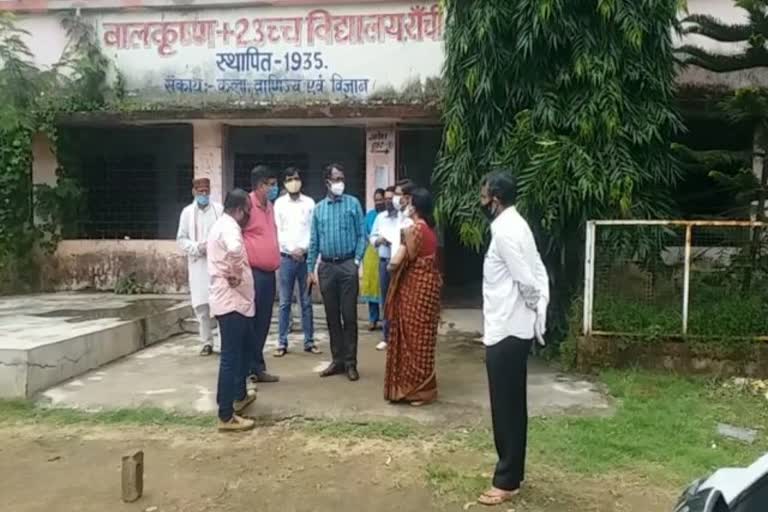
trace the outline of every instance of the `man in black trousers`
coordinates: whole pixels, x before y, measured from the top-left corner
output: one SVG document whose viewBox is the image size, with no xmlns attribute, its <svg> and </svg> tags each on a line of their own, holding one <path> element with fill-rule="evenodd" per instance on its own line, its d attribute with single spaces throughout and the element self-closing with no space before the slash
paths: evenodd
<svg viewBox="0 0 768 512">
<path fill-rule="evenodd" d="M 534 338 L 543 343 L 549 292 L 548 277 L 528 224 L 514 206 L 517 194 L 516 183 L 510 171 L 490 174 L 484 181 L 481 191 L 481 205 L 483 212 L 491 223 L 491 242 L 484 261 L 483 282 L 484 339 L 495 445 L 499 458 L 493 479 L 492 487 L 477 499 L 481 504 L 493 506 L 509 501 L 520 492 L 524 477 L 527 437 L 527 360 Z"/>
<path fill-rule="evenodd" d="M 324 377 L 345 373 L 351 382 L 359 380 L 357 364 L 358 327 L 357 320 L 357 304 L 359 288 L 359 268 L 366 246 L 364 215 L 359 200 L 345 193 L 345 177 L 343 167 L 339 164 L 331 164 L 326 169 L 327 197 L 316 205 L 312 215 L 310 242 L 307 259 L 309 288 L 319 283 L 326 314 L 333 361 L 320 375 Z M 315 276 L 315 267 L 319 257 L 320 263 Z"/>
</svg>

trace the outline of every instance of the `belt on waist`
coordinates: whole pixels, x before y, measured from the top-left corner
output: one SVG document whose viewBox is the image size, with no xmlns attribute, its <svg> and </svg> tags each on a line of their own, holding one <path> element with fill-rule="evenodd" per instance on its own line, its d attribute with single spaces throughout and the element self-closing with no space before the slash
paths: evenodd
<svg viewBox="0 0 768 512">
<path fill-rule="evenodd" d="M 337 264 L 346 262 L 350 260 L 354 259 L 355 255 L 348 255 L 344 256 L 335 258 L 331 257 L 321 256 L 321 262 L 326 263 Z"/>
</svg>

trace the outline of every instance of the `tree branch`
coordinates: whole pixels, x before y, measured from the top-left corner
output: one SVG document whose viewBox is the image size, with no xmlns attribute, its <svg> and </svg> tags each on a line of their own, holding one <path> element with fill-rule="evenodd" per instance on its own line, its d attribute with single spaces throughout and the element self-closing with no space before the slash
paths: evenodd
<svg viewBox="0 0 768 512">
<path fill-rule="evenodd" d="M 710 71 L 720 73 L 740 71 L 758 67 L 768 67 L 768 54 L 764 51 L 755 52 L 751 51 L 746 54 L 730 55 L 713 54 L 699 47 L 688 45 L 678 48 L 677 53 L 683 57 L 681 60 L 683 64 L 697 66 Z"/>
<path fill-rule="evenodd" d="M 686 17 L 682 23 L 692 23 L 692 25 L 684 28 L 682 33 L 689 34 L 698 34 L 722 42 L 735 42 L 746 41 L 751 37 L 753 30 L 751 26 L 747 24 L 743 24 L 729 25 L 710 15 L 697 14 Z"/>
</svg>

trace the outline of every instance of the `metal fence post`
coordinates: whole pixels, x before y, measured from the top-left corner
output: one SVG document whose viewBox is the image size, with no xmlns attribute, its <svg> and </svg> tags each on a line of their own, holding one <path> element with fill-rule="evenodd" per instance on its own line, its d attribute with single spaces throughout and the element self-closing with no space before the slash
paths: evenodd
<svg viewBox="0 0 768 512">
<path fill-rule="evenodd" d="M 687 335 L 688 327 L 689 300 L 690 286 L 691 249 L 692 243 L 692 224 L 686 224 L 684 256 L 684 273 L 682 315 L 682 334 L 683 336 Z"/>
<path fill-rule="evenodd" d="M 585 249 L 584 293 L 583 316 L 583 333 L 585 337 L 591 335 L 592 329 L 593 296 L 594 294 L 594 275 L 595 237 L 596 226 L 594 221 L 588 221 L 586 226 Z"/>
</svg>

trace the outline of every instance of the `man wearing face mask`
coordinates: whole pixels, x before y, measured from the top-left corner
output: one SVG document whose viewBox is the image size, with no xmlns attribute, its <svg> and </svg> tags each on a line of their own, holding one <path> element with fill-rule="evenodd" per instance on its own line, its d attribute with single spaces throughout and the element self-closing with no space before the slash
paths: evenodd
<svg viewBox="0 0 768 512">
<path fill-rule="evenodd" d="M 390 273 L 388 267 L 390 260 L 398 251 L 400 244 L 403 218 L 395 206 L 394 202 L 396 187 L 388 187 L 385 192 L 385 210 L 378 215 L 374 223 L 369 239 L 371 246 L 375 247 L 378 252 L 379 262 L 379 272 L 381 295 L 381 306 L 384 310 L 390 282 Z M 380 351 L 386 350 L 389 337 L 389 326 L 385 319 L 383 327 L 383 339 L 375 348 Z"/>
<path fill-rule="evenodd" d="M 483 265 L 483 293 L 484 339 L 495 445 L 499 458 L 493 479 L 492 487 L 477 499 L 484 505 L 497 505 L 510 500 L 519 493 L 524 477 L 527 437 L 527 360 L 534 338 L 543 344 L 549 295 L 549 279 L 531 231 L 526 221 L 515 208 L 517 192 L 516 183 L 510 171 L 490 174 L 481 187 L 480 201 L 482 210 L 491 223 L 491 240 Z"/>
<path fill-rule="evenodd" d="M 210 277 L 210 311 L 216 316 L 221 336 L 221 353 L 217 387 L 218 427 L 221 432 L 243 431 L 254 428 L 254 421 L 239 416 L 256 398 L 255 392 L 246 390 L 246 376 L 250 361 L 250 352 L 253 346 L 254 290 L 251 271 L 241 231 L 248 222 L 252 205 L 246 192 L 240 189 L 236 189 L 226 195 L 223 214 L 211 228 L 207 245 L 208 260 L 207 264 Z"/>
<path fill-rule="evenodd" d="M 280 266 L 280 255 L 273 203 L 277 199 L 279 191 L 275 173 L 266 165 L 257 165 L 251 173 L 252 191 L 249 195 L 251 203 L 251 211 L 249 221 L 243 231 L 244 240 L 249 262 L 252 269 L 255 292 L 255 301 L 256 313 L 254 317 L 254 348 L 249 375 L 249 379 L 253 382 L 270 383 L 279 381 L 279 378 L 267 373 L 263 352 L 270 326 L 276 291 L 276 272 Z"/>
<path fill-rule="evenodd" d="M 324 377 L 345 373 L 351 382 L 359 380 L 357 364 L 358 327 L 357 322 L 357 303 L 359 287 L 358 269 L 366 247 L 364 216 L 360 203 L 356 198 L 345 194 L 345 177 L 343 167 L 335 162 L 327 167 L 325 174 L 328 196 L 316 205 L 312 219 L 310 244 L 307 263 L 309 286 L 319 283 L 325 309 L 331 344 L 332 362 L 319 376 Z M 319 257 L 320 263 L 316 277 L 315 266 Z"/>
<path fill-rule="evenodd" d="M 307 271 L 306 258 L 310 240 L 311 217 L 315 206 L 315 201 L 301 193 L 302 182 L 299 170 L 293 166 L 285 170 L 283 183 L 287 193 L 275 201 L 275 215 L 281 259 L 279 277 L 279 326 L 278 347 L 274 354 L 276 358 L 285 356 L 288 350 L 288 335 L 293 293 L 298 281 L 305 352 L 316 354 L 320 353 L 313 340 L 313 317 L 311 297 L 307 292 Z"/>
<path fill-rule="evenodd" d="M 210 181 L 207 177 L 193 180 L 193 203 L 185 207 L 181 213 L 177 235 L 177 241 L 181 250 L 187 255 L 188 271 L 188 279 L 192 306 L 198 321 L 200 338 L 202 345 L 201 356 L 207 356 L 213 354 L 213 342 L 208 294 L 209 281 L 206 257 L 206 243 L 210 229 L 221 215 L 223 210 L 220 204 L 210 201 Z"/>
<path fill-rule="evenodd" d="M 411 226 L 414 223 L 408 214 L 409 213 L 408 206 L 410 205 L 411 193 L 416 187 L 415 183 L 411 180 L 407 178 L 399 180 L 396 184 L 393 199 L 393 203 L 395 207 L 400 213 L 401 225 L 401 229 L 405 229 Z"/>
</svg>

